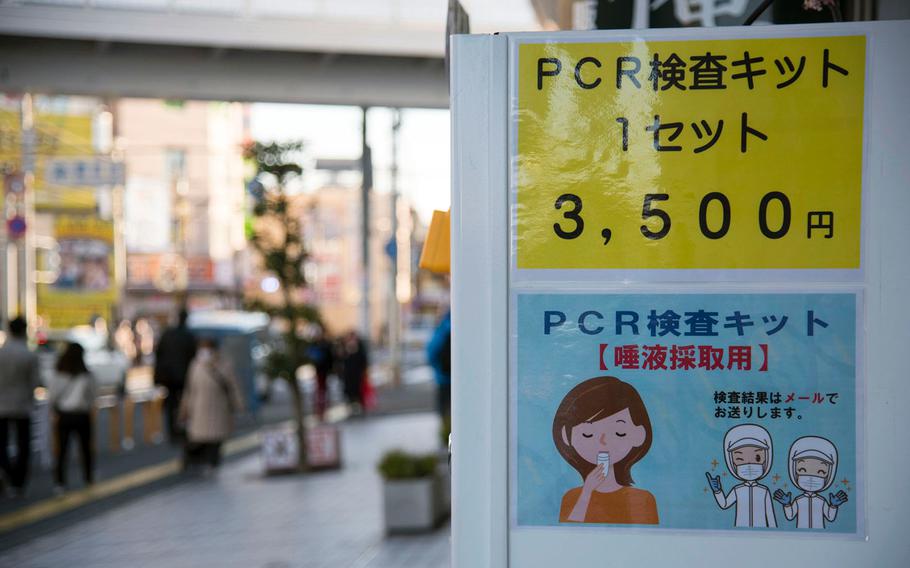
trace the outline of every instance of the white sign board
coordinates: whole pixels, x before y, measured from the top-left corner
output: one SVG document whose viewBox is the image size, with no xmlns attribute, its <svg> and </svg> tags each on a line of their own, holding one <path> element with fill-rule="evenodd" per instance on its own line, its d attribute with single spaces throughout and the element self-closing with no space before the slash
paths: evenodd
<svg viewBox="0 0 910 568">
<path fill-rule="evenodd" d="M 299 467 L 300 460 L 299 455 L 299 443 L 295 430 L 289 427 L 267 430 L 262 433 L 262 457 L 266 472 L 272 473 L 293 470 Z"/>
<path fill-rule="evenodd" d="M 717 565 L 744 564 L 906 565 L 910 558 L 900 514 L 910 502 L 897 473 L 910 467 L 910 454 L 901 434 L 910 424 L 899 404 L 910 395 L 900 346 L 907 344 L 910 306 L 900 290 L 910 276 L 906 256 L 909 167 L 900 148 L 909 120 L 910 79 L 897 71 L 910 47 L 910 23 L 892 23 L 473 36 L 453 39 L 453 529 L 455 566 Z"/>
</svg>

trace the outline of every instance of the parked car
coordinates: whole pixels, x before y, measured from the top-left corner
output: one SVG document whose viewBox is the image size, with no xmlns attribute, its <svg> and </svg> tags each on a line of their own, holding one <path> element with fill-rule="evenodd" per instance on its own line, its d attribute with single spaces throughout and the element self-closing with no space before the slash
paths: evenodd
<svg viewBox="0 0 910 568">
<path fill-rule="evenodd" d="M 80 344 L 85 351 L 85 361 L 89 371 L 93 374 L 102 393 L 124 393 L 126 380 L 130 365 L 129 358 L 111 343 L 107 334 L 98 332 L 93 326 L 75 326 L 69 330 L 49 333 L 39 350 L 39 358 L 42 370 L 42 381 L 47 384 L 56 364 L 56 361 L 66 342 L 74 342 Z"/>
</svg>

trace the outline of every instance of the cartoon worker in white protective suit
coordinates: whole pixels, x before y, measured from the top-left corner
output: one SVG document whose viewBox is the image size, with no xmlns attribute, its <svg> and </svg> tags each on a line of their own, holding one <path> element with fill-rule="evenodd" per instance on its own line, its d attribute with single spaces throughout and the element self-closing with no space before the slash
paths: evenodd
<svg viewBox="0 0 910 568">
<path fill-rule="evenodd" d="M 777 528 L 770 490 L 757 482 L 770 472 L 773 456 L 771 435 L 763 427 L 753 424 L 742 424 L 732 428 L 726 433 L 723 444 L 726 465 L 732 475 L 743 482 L 735 486 L 728 494 L 724 494 L 719 476 L 713 477 L 706 471 L 707 479 L 718 505 L 725 510 L 736 504 L 735 527 Z"/>
<path fill-rule="evenodd" d="M 790 478 L 794 485 L 805 491 L 794 500 L 790 492 L 785 493 L 779 488 L 774 494 L 774 499 L 781 503 L 787 520 L 797 519 L 797 528 L 824 529 L 827 523 L 835 520 L 839 507 L 848 501 L 848 495 L 842 490 L 834 494 L 829 494 L 828 499 L 819 494 L 827 489 L 834 481 L 836 474 L 838 457 L 836 447 L 828 440 L 820 437 L 808 436 L 797 439 L 790 448 L 788 466 Z"/>
</svg>

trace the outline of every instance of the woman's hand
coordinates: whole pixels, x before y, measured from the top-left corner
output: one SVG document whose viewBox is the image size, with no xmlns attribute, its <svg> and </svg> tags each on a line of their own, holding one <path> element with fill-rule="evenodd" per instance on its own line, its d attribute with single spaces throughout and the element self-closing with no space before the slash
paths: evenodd
<svg viewBox="0 0 910 568">
<path fill-rule="evenodd" d="M 583 487 L 582 492 L 590 495 L 594 491 L 601 486 L 606 479 L 606 473 L 603 464 L 598 464 L 588 475 L 585 480 Z"/>
<path fill-rule="evenodd" d="M 567 519 L 573 522 L 585 522 L 588 507 L 594 491 L 600 487 L 606 479 L 606 472 L 603 464 L 598 464 L 586 477 L 579 497 Z"/>
</svg>

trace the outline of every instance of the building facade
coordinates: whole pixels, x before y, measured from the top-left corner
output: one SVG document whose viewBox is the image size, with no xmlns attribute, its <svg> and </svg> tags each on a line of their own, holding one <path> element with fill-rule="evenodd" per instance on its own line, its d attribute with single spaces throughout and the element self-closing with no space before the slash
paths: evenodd
<svg viewBox="0 0 910 568">
<path fill-rule="evenodd" d="M 244 106 L 238 103 L 192 101 L 172 102 L 153 99 L 120 99 L 116 105 L 117 140 L 125 161 L 127 174 L 123 204 L 127 273 L 122 315 L 129 320 L 147 316 L 161 321 L 183 304 L 192 309 L 239 307 L 242 298 L 244 235 L 244 164 L 242 150 L 245 137 Z"/>
</svg>

